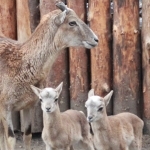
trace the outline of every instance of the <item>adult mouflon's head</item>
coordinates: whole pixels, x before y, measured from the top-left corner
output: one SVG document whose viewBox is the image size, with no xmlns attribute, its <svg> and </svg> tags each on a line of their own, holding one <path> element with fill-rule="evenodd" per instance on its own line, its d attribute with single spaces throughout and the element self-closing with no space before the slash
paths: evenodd
<svg viewBox="0 0 150 150">
<path fill-rule="evenodd" d="M 87 118 L 88 122 L 93 122 L 103 118 L 106 114 L 106 107 L 108 104 L 112 96 L 113 92 L 114 91 L 110 91 L 105 97 L 101 97 L 96 95 L 94 95 L 94 89 L 91 89 L 88 94 L 88 99 L 85 103 L 85 107 L 87 108 Z"/>
<path fill-rule="evenodd" d="M 51 113 L 55 111 L 57 109 L 58 101 L 59 96 L 62 90 L 63 82 L 62 82 L 56 87 L 58 88 L 53 89 L 55 88 L 48 88 L 40 89 L 32 85 L 31 84 L 31 88 L 33 91 L 38 97 L 41 102 L 41 107 L 43 111 L 44 112 Z"/>
<path fill-rule="evenodd" d="M 60 26 L 59 27 L 55 35 L 54 42 L 58 44 L 56 46 L 62 45 L 65 47 L 75 46 L 79 46 L 87 48 L 90 48 L 88 49 L 95 47 L 98 43 L 98 38 L 90 28 L 79 18 L 73 10 L 69 8 L 62 2 L 59 2 L 55 5 L 63 12 L 61 12 L 56 16 L 55 21 L 56 24 Z"/>
</svg>

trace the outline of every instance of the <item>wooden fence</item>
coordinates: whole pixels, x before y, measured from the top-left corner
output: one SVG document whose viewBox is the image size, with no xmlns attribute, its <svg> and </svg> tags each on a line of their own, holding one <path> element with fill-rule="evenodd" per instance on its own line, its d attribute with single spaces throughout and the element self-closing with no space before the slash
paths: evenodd
<svg viewBox="0 0 150 150">
<path fill-rule="evenodd" d="M 150 18 L 150 13 L 148 13 L 150 8 L 150 1 L 144 0 L 140 4 L 143 4 L 142 18 L 140 18 L 139 12 L 139 0 L 112 0 L 114 1 L 106 0 L 63 0 L 68 6 L 73 9 L 82 20 L 86 22 L 99 37 L 99 44 L 96 48 L 89 50 L 82 48 L 71 48 L 63 50 L 54 64 L 50 72 L 48 77 L 42 85 L 47 86 L 56 87 L 62 80 L 64 83 L 63 90 L 59 101 L 61 110 L 62 111 L 70 108 L 84 111 L 86 113 L 84 105 L 87 98 L 87 94 L 90 88 L 94 88 L 96 94 L 103 96 L 107 94 L 112 88 L 114 92 L 113 98 L 107 109 L 109 115 L 125 111 L 134 113 L 143 119 L 145 123 L 145 133 L 150 134 L 150 64 L 150 24 L 149 26 Z M 42 16 L 47 13 L 56 9 L 55 4 L 55 0 L 4 0 L 0 0 L 0 33 L 6 36 L 23 42 L 28 39 L 38 24 Z M 32 123 L 32 132 L 41 132 L 43 127 L 42 122 L 42 112 L 40 108 L 40 102 L 33 110 L 32 116 L 33 120 Z M 15 112 L 13 115 L 14 128 L 18 130 L 23 127 L 22 115 Z M 142 26 L 140 29 L 139 20 L 142 19 Z M 21 128 L 19 123 L 19 122 L 21 122 Z"/>
</svg>

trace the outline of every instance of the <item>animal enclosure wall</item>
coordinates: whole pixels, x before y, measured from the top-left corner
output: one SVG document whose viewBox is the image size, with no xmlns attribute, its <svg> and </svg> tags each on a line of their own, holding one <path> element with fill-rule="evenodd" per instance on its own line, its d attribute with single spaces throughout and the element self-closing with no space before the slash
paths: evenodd
<svg viewBox="0 0 150 150">
<path fill-rule="evenodd" d="M 85 112 L 84 104 L 87 98 L 88 92 L 91 88 L 95 88 L 95 93 L 102 96 L 106 95 L 110 90 L 114 90 L 113 98 L 108 106 L 107 111 L 109 115 L 119 113 L 124 111 L 133 113 L 142 118 L 145 122 L 145 132 L 150 134 L 150 105 L 149 60 L 149 49 L 150 41 L 148 31 L 150 31 L 150 27 L 148 22 L 150 17 L 148 13 L 150 4 L 147 0 L 143 0 L 143 2 L 136 0 L 131 1 L 127 0 L 63 0 L 66 4 L 76 12 L 79 17 L 89 25 L 99 38 L 99 43 L 97 47 L 91 50 L 83 48 L 73 48 L 73 47 L 63 50 L 58 57 L 51 70 L 48 77 L 39 85 L 42 87 L 50 86 L 55 87 L 61 82 L 63 81 L 63 90 L 59 102 L 61 110 L 62 111 L 72 108 L 73 109 L 81 110 Z M 0 0 L 0 32 L 1 36 L 5 36 L 23 42 L 29 38 L 29 37 L 34 31 L 42 17 L 49 12 L 57 9 L 55 6 L 55 0 L 30 0 L 26 1 L 16 0 Z M 41 132 L 43 127 L 42 120 L 42 112 L 40 106 L 40 102 L 33 110 L 31 115 L 32 119 L 32 132 Z M 13 121 L 15 126 L 14 130 L 20 130 L 23 125 L 22 115 L 16 112 L 13 116 Z M 144 8 L 142 18 L 141 15 L 141 11 L 142 3 Z M 143 20 L 143 24 L 141 25 L 141 20 Z M 21 122 L 21 126 L 19 126 L 19 122 Z"/>
</svg>

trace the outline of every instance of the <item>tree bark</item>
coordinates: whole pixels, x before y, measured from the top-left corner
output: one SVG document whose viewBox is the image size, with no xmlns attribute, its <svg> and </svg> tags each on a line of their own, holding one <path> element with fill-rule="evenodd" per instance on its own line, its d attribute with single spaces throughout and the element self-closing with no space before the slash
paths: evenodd
<svg viewBox="0 0 150 150">
<path fill-rule="evenodd" d="M 14 39 L 16 39 L 17 35 L 16 34 L 16 1 L 14 0 L 1 0 L 0 5 L 0 33 L 4 34 L 7 37 Z"/>
<path fill-rule="evenodd" d="M 25 42 L 31 35 L 30 20 L 30 14 L 28 5 L 28 1 L 26 1 L 16 0 L 17 4 L 17 33 L 18 41 L 23 42 Z"/>
<path fill-rule="evenodd" d="M 46 80 L 46 86 L 53 87 L 53 88 L 57 87 L 63 80 L 63 87 L 60 98 L 59 97 L 59 102 L 60 110 L 63 111 L 67 110 L 69 107 L 69 76 L 68 69 L 69 71 L 68 64 L 68 53 L 67 49 L 61 51 L 59 55 L 55 62 L 54 63 L 50 71 L 48 78 Z M 55 5 L 56 0 L 48 1 L 50 0 L 40 0 L 40 9 L 41 17 L 47 13 L 48 13 L 56 9 L 57 9 Z M 64 2 L 66 0 L 62 1 Z"/>
<path fill-rule="evenodd" d="M 31 122 L 32 120 L 31 125 L 31 129 L 32 133 L 42 132 L 43 126 L 43 116 L 41 108 L 41 105 L 39 101 L 36 106 L 31 110 L 31 114 L 30 114 L 32 119 Z M 40 21 L 40 15 L 39 4 L 39 0 L 28 0 L 28 4 L 30 16 L 29 15 L 30 23 L 30 28 L 32 34 L 38 25 Z"/>
<path fill-rule="evenodd" d="M 33 33 L 35 29 L 38 25 L 40 21 L 40 17 L 39 4 L 39 0 L 28 0 L 28 4 L 30 13 L 30 28 L 32 33 Z"/>
<path fill-rule="evenodd" d="M 143 51 L 142 55 L 143 73 L 143 93 L 144 111 L 143 117 L 145 124 L 145 133 L 150 134 L 150 36 L 150 26 L 149 24 L 150 20 L 150 16 L 149 12 L 150 8 L 150 1 L 144 0 L 143 0 L 142 11 L 143 20 L 142 31 L 142 47 Z"/>
<path fill-rule="evenodd" d="M 30 19 L 29 17 L 30 13 L 29 15 L 28 1 L 26 1 L 16 0 L 17 12 L 17 37 L 18 41 L 22 42 L 22 43 L 26 41 L 29 37 L 31 35 L 30 24 Z M 20 119 L 21 127 L 21 131 L 24 132 L 24 124 L 23 113 L 24 112 L 20 111 Z M 19 118 L 15 121 L 18 122 L 19 122 Z"/>
<path fill-rule="evenodd" d="M 131 112 L 141 117 L 141 52 L 139 42 L 140 44 L 139 37 L 139 1 L 135 0 L 130 1 L 128 0 L 113 0 L 114 6 L 114 13 L 113 34 L 113 76 L 114 102 L 113 106 L 114 110 L 114 114 L 116 114 L 120 112 L 125 112 L 123 111 Z"/>
<path fill-rule="evenodd" d="M 70 104 L 72 109 L 81 110 L 84 112 L 86 112 L 85 108 L 85 104 L 84 104 L 87 99 L 87 94 L 89 89 L 88 72 L 88 51 L 84 48 L 75 48 L 71 47 L 69 51 L 69 59 L 70 65 L 69 63 L 70 69 Z M 68 7 L 74 10 L 80 18 L 84 21 L 85 21 L 86 17 L 86 1 L 84 0 L 73 0 L 69 1 L 69 0 L 67 2 Z"/>
<path fill-rule="evenodd" d="M 93 0 L 95 1 L 89 0 L 89 12 L 88 21 L 90 22 L 90 26 L 94 31 L 98 37 L 99 39 L 99 43 L 97 47 L 91 50 L 91 81 L 92 87 L 95 91 L 96 96 L 97 95 L 104 96 L 112 89 L 112 69 L 111 50 L 111 25 L 110 6 L 110 0 Z M 107 111 L 108 115 L 111 115 L 112 113 L 112 99 L 107 107 Z"/>
</svg>

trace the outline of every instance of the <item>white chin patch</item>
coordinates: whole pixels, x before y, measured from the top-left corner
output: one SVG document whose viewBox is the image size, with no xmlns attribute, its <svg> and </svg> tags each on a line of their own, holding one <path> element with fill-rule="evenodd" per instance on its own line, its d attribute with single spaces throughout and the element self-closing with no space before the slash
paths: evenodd
<svg viewBox="0 0 150 150">
<path fill-rule="evenodd" d="M 85 48 L 90 49 L 96 46 L 96 45 L 89 44 L 88 42 L 84 41 L 82 42 Z"/>
</svg>

